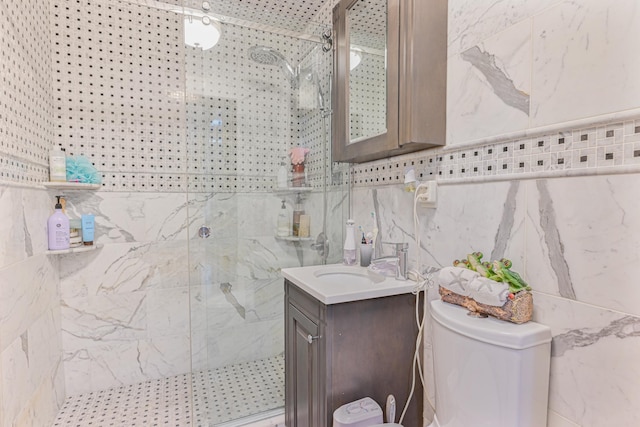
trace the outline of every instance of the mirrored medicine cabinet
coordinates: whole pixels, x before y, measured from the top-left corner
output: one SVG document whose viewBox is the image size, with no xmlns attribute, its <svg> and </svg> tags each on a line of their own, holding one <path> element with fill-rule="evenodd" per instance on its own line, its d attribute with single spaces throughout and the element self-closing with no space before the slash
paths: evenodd
<svg viewBox="0 0 640 427">
<path fill-rule="evenodd" d="M 340 0 L 333 10 L 334 52 L 334 63 L 332 93 L 333 116 L 332 137 L 332 161 L 359 163 L 438 146 L 445 144 L 446 111 L 447 0 Z"/>
</svg>

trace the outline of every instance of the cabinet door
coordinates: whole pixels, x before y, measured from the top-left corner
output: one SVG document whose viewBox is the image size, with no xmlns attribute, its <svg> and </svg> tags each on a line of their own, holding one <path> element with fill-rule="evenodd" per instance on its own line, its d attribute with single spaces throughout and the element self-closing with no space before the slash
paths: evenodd
<svg viewBox="0 0 640 427">
<path fill-rule="evenodd" d="M 340 0 L 333 9 L 333 29 L 335 40 L 332 97 L 333 118 L 332 123 L 332 161 L 361 162 L 387 157 L 398 149 L 399 79 L 398 71 L 399 57 L 399 24 L 400 0 Z M 352 61 L 357 57 L 363 60 L 356 66 Z"/>
<path fill-rule="evenodd" d="M 286 402 L 288 427 L 321 427 L 320 420 L 321 412 L 319 370 L 320 356 L 318 339 L 319 331 L 319 326 L 308 318 L 292 305 L 289 304 L 287 344 L 286 367 L 286 379 L 287 389 Z"/>
<path fill-rule="evenodd" d="M 339 0 L 333 9 L 334 55 L 334 71 L 332 77 L 332 161 L 360 163 L 425 149 L 445 144 L 446 128 L 447 30 L 448 0 Z"/>
</svg>

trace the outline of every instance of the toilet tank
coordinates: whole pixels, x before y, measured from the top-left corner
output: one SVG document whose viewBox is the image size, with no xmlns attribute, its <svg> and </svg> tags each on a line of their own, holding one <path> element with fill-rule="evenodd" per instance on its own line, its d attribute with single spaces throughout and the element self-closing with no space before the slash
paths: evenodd
<svg viewBox="0 0 640 427">
<path fill-rule="evenodd" d="M 547 326 L 532 322 L 518 325 L 493 318 L 480 318 L 468 316 L 465 308 L 437 300 L 431 302 L 432 331 L 437 425 L 441 427 L 539 427 L 547 426 L 547 417 L 551 332 Z"/>
</svg>

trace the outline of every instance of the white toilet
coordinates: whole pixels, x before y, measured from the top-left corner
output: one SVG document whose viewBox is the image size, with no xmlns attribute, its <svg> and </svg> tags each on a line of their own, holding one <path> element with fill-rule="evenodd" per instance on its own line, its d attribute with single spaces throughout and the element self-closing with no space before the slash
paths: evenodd
<svg viewBox="0 0 640 427">
<path fill-rule="evenodd" d="M 462 307 L 437 300 L 431 303 L 432 332 L 435 382 L 436 415 L 430 427 L 538 427 L 547 425 L 547 414 L 550 356 L 551 332 L 548 327 L 532 322 L 519 325 L 491 318 L 480 318 L 467 315 L 468 311 Z"/>
</svg>

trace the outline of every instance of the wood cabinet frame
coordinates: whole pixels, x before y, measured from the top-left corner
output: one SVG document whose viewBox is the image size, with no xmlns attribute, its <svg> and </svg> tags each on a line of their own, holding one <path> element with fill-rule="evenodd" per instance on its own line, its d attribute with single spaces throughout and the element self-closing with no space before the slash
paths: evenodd
<svg viewBox="0 0 640 427">
<path fill-rule="evenodd" d="M 342 0 L 333 8 L 334 62 L 332 92 L 333 119 L 332 124 L 332 161 L 359 163 L 444 145 L 446 136 L 447 21 L 448 0 L 387 0 L 387 133 L 350 143 L 349 126 L 349 73 L 350 38 L 347 15 L 349 10 L 358 0 Z"/>
</svg>

